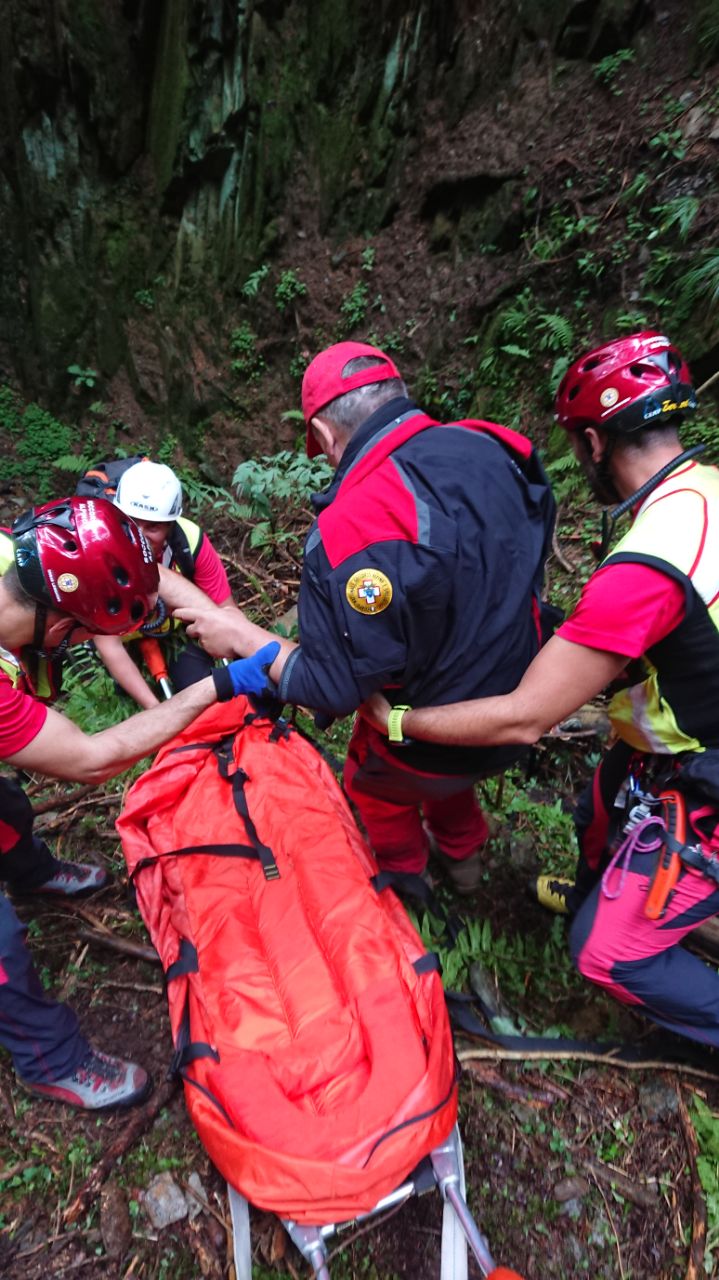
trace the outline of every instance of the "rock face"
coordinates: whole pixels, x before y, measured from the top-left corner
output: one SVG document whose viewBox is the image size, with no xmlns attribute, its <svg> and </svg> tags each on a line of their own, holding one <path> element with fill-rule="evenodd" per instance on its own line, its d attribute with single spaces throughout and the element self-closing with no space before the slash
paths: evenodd
<svg viewBox="0 0 719 1280">
<path fill-rule="evenodd" d="M 427 102 L 439 98 L 450 122 L 492 92 L 520 63 L 528 47 L 560 51 L 564 57 L 599 56 L 623 45 L 644 17 L 644 0 L 603 0 L 599 4 L 498 0 L 386 0 L 363 6 L 344 0 L 71 0 L 5 0 L 0 28 L 0 241 L 4 263 L 0 287 L 0 366 L 27 393 L 63 410 L 73 387 L 68 365 L 97 370 L 100 391 L 112 389 L 142 408 L 191 425 L 216 410 L 226 393 L 212 360 L 213 335 L 247 274 L 281 244 L 297 173 L 311 179 L 322 233 L 371 233 L 391 221 L 401 202 L 404 173 L 414 156 Z M 503 174 L 480 176 L 447 173 L 429 194 L 427 211 L 439 241 L 458 209 L 488 200 L 485 222 L 498 216 L 492 199 Z"/>
</svg>

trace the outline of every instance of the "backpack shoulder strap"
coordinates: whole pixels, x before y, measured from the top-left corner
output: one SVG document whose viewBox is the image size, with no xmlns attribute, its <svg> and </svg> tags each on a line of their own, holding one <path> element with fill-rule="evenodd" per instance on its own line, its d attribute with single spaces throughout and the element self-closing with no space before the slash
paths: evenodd
<svg viewBox="0 0 719 1280">
<path fill-rule="evenodd" d="M 192 522 L 180 518 L 174 522 L 168 541 L 174 560 L 182 575 L 190 580 L 194 580 L 196 559 L 204 537 L 202 530 Z M 190 540 L 190 534 L 192 534 L 192 546 Z"/>
</svg>

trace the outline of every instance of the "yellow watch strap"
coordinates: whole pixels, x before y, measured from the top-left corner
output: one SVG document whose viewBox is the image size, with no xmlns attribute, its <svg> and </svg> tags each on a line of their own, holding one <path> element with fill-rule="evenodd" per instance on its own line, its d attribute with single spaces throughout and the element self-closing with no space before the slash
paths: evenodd
<svg viewBox="0 0 719 1280">
<path fill-rule="evenodd" d="M 409 705 L 396 705 L 389 712 L 387 724 L 389 741 L 393 743 L 399 743 L 403 742 L 402 721 L 404 714 L 412 709 Z"/>
</svg>

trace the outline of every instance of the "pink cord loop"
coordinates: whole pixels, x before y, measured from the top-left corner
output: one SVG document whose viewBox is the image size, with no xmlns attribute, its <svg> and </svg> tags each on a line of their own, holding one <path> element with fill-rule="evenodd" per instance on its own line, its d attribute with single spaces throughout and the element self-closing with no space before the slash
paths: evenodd
<svg viewBox="0 0 719 1280">
<path fill-rule="evenodd" d="M 602 877 L 602 891 L 605 897 L 611 900 L 619 898 L 623 891 L 632 856 L 636 852 L 642 853 L 654 851 L 663 845 L 667 827 L 659 815 L 651 814 L 632 826 L 626 838 L 616 850 Z M 609 889 L 610 876 L 616 867 L 620 872 L 619 884 L 616 889 Z M 659 828 L 660 834 L 654 839 L 646 839 L 646 834 L 650 828 Z"/>
</svg>

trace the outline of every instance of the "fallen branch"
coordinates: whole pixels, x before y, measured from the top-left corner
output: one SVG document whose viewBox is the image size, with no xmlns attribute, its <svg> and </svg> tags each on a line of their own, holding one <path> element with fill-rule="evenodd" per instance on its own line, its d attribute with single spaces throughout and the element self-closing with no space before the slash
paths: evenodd
<svg viewBox="0 0 719 1280">
<path fill-rule="evenodd" d="M 634 1071 L 669 1071 L 717 1082 L 717 1072 L 688 1063 L 646 1059 L 628 1060 L 608 1054 L 578 1049 L 511 1049 L 488 1045 L 484 1047 L 474 1047 L 457 1050 L 457 1059 L 461 1064 L 475 1060 L 528 1062 L 532 1061 L 588 1061 L 607 1067 Z"/>
<path fill-rule="evenodd" d="M 154 948 L 120 938 L 110 932 L 103 932 L 87 928 L 81 928 L 78 932 L 78 936 L 84 940 L 131 957 L 154 963 L 160 963 L 160 959 Z"/>
<path fill-rule="evenodd" d="M 707 1212 L 704 1194 L 699 1176 L 697 1162 L 699 1154 L 698 1142 L 679 1083 L 675 1082 L 675 1086 L 678 1103 L 678 1113 L 687 1154 L 690 1172 L 692 1197 L 692 1229 L 689 1260 L 685 1280 L 699 1280 L 706 1275 L 704 1263 L 707 1231 Z"/>
<path fill-rule="evenodd" d="M 173 1079 L 163 1083 L 157 1090 L 147 1105 L 133 1115 L 104 1153 L 98 1162 L 91 1171 L 73 1201 L 63 1212 L 63 1222 L 67 1225 L 73 1224 L 86 1213 L 97 1197 L 101 1188 L 118 1160 L 127 1153 L 137 1140 L 154 1121 L 158 1113 L 169 1101 L 178 1087 L 178 1082 Z"/>
<path fill-rule="evenodd" d="M 659 1192 L 656 1184 L 640 1184 L 631 1179 L 625 1174 L 611 1167 L 596 1159 L 589 1158 L 583 1162 L 585 1168 L 593 1175 L 596 1180 L 601 1181 L 614 1188 L 619 1195 L 642 1208 L 656 1208 Z"/>
<path fill-rule="evenodd" d="M 35 817 L 46 812 L 67 808 L 76 802 L 98 789 L 96 784 L 87 784 L 78 788 L 66 796 L 43 801 L 36 805 L 33 805 L 33 813 Z"/>
<path fill-rule="evenodd" d="M 83 799 L 75 800 L 70 808 L 60 804 L 48 805 L 46 811 L 53 811 L 59 808 L 66 808 L 67 810 L 63 815 L 44 823 L 37 823 L 37 832 L 48 833 L 53 832 L 60 828 L 66 828 L 72 819 L 79 811 L 91 808 L 96 808 L 119 805 L 119 796 L 115 795 L 99 796 L 93 795 Z"/>
<path fill-rule="evenodd" d="M 565 571 L 573 575 L 577 571 L 576 566 L 572 565 L 563 554 L 555 531 L 552 535 L 552 553 Z"/>
<path fill-rule="evenodd" d="M 513 1100 L 524 1102 L 531 1106 L 539 1108 L 553 1105 L 558 1100 L 556 1094 L 550 1089 L 533 1089 L 511 1081 L 505 1080 L 496 1068 L 477 1062 L 470 1061 L 467 1065 L 469 1069 L 483 1087 L 499 1093 Z"/>
</svg>

